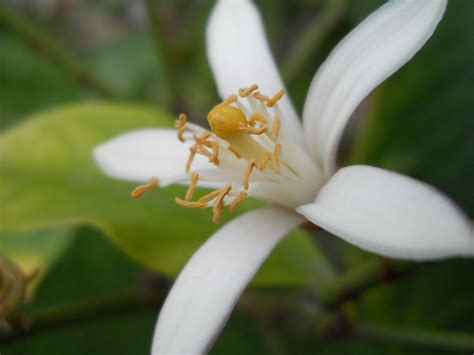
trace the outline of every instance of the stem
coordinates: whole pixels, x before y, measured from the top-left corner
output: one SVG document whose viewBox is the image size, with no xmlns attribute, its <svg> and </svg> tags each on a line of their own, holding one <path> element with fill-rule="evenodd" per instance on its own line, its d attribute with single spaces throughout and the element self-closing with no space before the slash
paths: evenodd
<svg viewBox="0 0 474 355">
<path fill-rule="evenodd" d="M 386 343 L 388 341 L 402 344 L 429 347 L 434 349 L 457 350 L 461 350 L 471 352 L 474 350 L 474 334 L 452 333 L 427 330 L 413 329 L 409 329 L 367 324 L 361 323 L 354 328 L 354 333 L 356 336 L 380 342 Z"/>
<path fill-rule="evenodd" d="M 288 56 L 284 59 L 281 65 L 282 73 L 287 82 L 291 82 L 297 78 L 300 70 L 305 67 L 308 62 L 312 59 L 312 55 L 323 42 L 329 32 L 330 32 L 337 26 L 341 19 L 344 11 L 344 0 L 328 0 L 326 7 L 321 14 L 317 14 L 289 52 Z"/>
<path fill-rule="evenodd" d="M 328 308 L 335 308 L 346 301 L 357 297 L 370 288 L 385 282 L 393 281 L 419 265 L 420 264 L 390 260 L 378 258 L 373 258 L 351 270 L 334 281 L 321 290 L 320 297 L 322 304 Z"/>
<path fill-rule="evenodd" d="M 163 80 L 161 84 L 161 100 L 163 105 L 172 106 L 176 103 L 176 93 L 177 93 L 175 80 L 173 80 L 173 74 L 175 71 L 175 63 L 176 61 L 173 55 L 173 49 L 168 41 L 163 40 L 167 37 L 164 30 L 164 26 L 159 15 L 157 0 L 146 0 L 147 11 L 151 28 L 151 33 L 155 46 L 157 57 L 163 61 L 164 65 L 164 69 L 162 70 Z"/>
<path fill-rule="evenodd" d="M 82 62 L 80 58 L 78 58 L 58 41 L 32 22 L 25 16 L 8 8 L 6 5 L 0 4 L 0 22 L 14 32 L 20 35 L 34 50 L 54 63 L 81 85 L 92 89 L 102 96 L 109 98 L 117 98 L 120 96 L 115 92 L 92 73 L 88 69 Z"/>
<path fill-rule="evenodd" d="M 113 298 L 98 299 L 91 301 L 79 302 L 75 304 L 70 304 L 45 308 L 37 311 L 33 311 L 28 317 L 24 315 L 20 316 L 24 329 L 14 332 L 2 332 L 0 328 L 0 341 L 4 342 L 13 340 L 30 335 L 32 333 L 46 330 L 63 326 L 71 325 L 90 320 L 135 312 L 139 310 L 150 309 L 158 309 L 163 302 L 166 289 L 161 291 L 149 290 L 126 294 Z"/>
</svg>

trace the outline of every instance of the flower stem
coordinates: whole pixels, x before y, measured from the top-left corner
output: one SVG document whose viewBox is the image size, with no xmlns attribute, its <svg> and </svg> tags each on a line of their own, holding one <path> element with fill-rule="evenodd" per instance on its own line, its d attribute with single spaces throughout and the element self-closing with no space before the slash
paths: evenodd
<svg viewBox="0 0 474 355">
<path fill-rule="evenodd" d="M 385 259 L 376 257 L 371 259 L 364 263 L 352 269 L 348 272 L 325 286 L 320 293 L 320 298 L 323 305 L 328 308 L 335 308 L 346 301 L 357 297 L 368 289 L 385 282 L 391 281 L 403 275 L 420 264 Z"/>
<path fill-rule="evenodd" d="M 332 31 L 339 23 L 342 17 L 344 10 L 344 0 L 328 0 L 325 8 L 322 12 L 317 14 L 308 26 L 304 33 L 299 38 L 293 47 L 289 52 L 288 56 L 284 59 L 281 65 L 282 75 L 289 84 L 296 79 L 300 70 L 305 67 L 308 62 L 312 60 L 312 55 L 318 48 L 322 44 L 328 33 Z"/>
<path fill-rule="evenodd" d="M 7 5 L 0 4 L 0 24 L 3 24 L 13 32 L 21 36 L 34 50 L 54 63 L 81 85 L 93 90 L 103 97 L 112 98 L 117 98 L 120 96 L 115 92 L 92 73 L 88 69 L 76 56 L 53 37 L 45 32 L 23 15 L 10 9 Z"/>
<path fill-rule="evenodd" d="M 394 342 L 407 345 L 429 347 L 434 349 L 457 350 L 472 352 L 474 349 L 474 334 L 452 333 L 439 331 L 399 328 L 395 327 L 360 323 L 354 329 L 353 334 L 358 337 L 385 343 L 390 342 Z"/>
</svg>

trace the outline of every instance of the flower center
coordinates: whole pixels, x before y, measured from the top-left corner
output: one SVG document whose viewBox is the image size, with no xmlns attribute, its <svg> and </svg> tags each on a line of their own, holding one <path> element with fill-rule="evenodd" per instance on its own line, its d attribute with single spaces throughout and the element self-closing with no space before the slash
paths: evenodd
<svg viewBox="0 0 474 355">
<path fill-rule="evenodd" d="M 284 94 L 284 89 L 280 90 L 272 97 L 266 96 L 257 91 L 259 87 L 255 84 L 247 88 L 239 89 L 239 95 L 232 95 L 209 111 L 207 118 L 211 130 L 206 130 L 187 122 L 186 114 L 180 114 L 175 124 L 178 131 L 177 138 L 184 143 L 188 141 L 192 142 L 189 152 L 189 156 L 185 166 L 185 172 L 190 173 L 196 155 L 201 155 L 206 157 L 210 163 L 221 168 L 223 172 L 228 171 L 233 173 L 237 170 L 241 177 L 240 181 L 228 179 L 232 182 L 195 200 L 193 198 L 201 176 L 196 172 L 192 172 L 190 176 L 190 185 L 184 199 L 176 198 L 176 203 L 186 208 L 213 208 L 213 223 L 219 223 L 223 211 L 227 205 L 231 213 L 247 196 L 251 181 L 269 181 L 278 183 L 297 179 L 301 177 L 290 164 L 288 158 L 283 155 L 283 143 L 287 142 L 284 128 L 281 121 L 281 112 L 278 106 L 278 102 Z M 132 195 L 138 197 L 145 191 L 157 185 L 156 180 L 138 187 Z M 246 106 L 239 99 L 246 100 Z"/>
</svg>

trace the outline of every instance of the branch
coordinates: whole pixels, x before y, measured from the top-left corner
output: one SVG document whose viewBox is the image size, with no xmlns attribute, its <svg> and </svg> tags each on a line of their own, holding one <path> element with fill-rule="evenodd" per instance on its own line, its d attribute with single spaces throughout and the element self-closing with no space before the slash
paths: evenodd
<svg viewBox="0 0 474 355">
<path fill-rule="evenodd" d="M 300 70 L 312 59 L 312 55 L 318 48 L 322 44 L 328 33 L 332 31 L 339 23 L 342 17 L 344 10 L 344 0 L 329 0 L 326 6 L 321 14 L 318 13 L 311 22 L 303 34 L 299 38 L 293 47 L 289 50 L 289 54 L 283 61 L 281 65 L 282 73 L 287 82 L 291 82 L 296 79 Z"/>
<path fill-rule="evenodd" d="M 376 257 L 351 270 L 331 283 L 327 284 L 325 288 L 320 290 L 320 299 L 323 305 L 328 308 L 335 308 L 346 301 L 357 297 L 367 290 L 382 283 L 392 281 L 402 276 L 421 264 L 391 260 Z"/>
<path fill-rule="evenodd" d="M 387 341 L 410 345 L 428 347 L 439 350 L 443 349 L 448 350 L 458 350 L 470 352 L 474 351 L 474 334 L 453 333 L 437 331 L 414 329 L 409 329 L 367 324 L 361 323 L 354 328 L 353 334 L 359 337 L 380 342 L 387 343 Z"/>
<path fill-rule="evenodd" d="M 54 63 L 81 85 L 92 89 L 102 96 L 109 98 L 117 98 L 120 96 L 115 92 L 92 73 L 83 64 L 80 58 L 78 58 L 58 41 L 32 22 L 25 16 L 8 8 L 5 4 L 0 4 L 0 24 L 2 23 L 8 28 L 22 37 L 34 50 Z"/>
<path fill-rule="evenodd" d="M 102 318 L 124 314 L 132 313 L 146 309 L 153 309 L 158 310 L 163 302 L 168 289 L 168 285 L 164 285 L 163 289 L 150 289 L 137 291 L 121 295 L 114 298 L 104 298 L 45 308 L 35 311 L 27 315 L 19 315 L 16 321 L 19 329 L 14 330 L 8 329 L 0 330 L 0 340 L 2 343 L 15 340 L 42 331 Z"/>
</svg>

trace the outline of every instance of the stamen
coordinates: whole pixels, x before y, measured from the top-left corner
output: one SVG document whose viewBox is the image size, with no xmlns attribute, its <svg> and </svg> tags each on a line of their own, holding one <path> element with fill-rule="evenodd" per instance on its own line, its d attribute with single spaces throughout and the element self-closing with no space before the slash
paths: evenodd
<svg viewBox="0 0 474 355">
<path fill-rule="evenodd" d="M 232 94 L 223 101 L 224 104 L 228 105 L 237 101 L 238 99 L 236 95 L 234 94 Z"/>
<path fill-rule="evenodd" d="M 246 191 L 249 187 L 249 178 L 256 164 L 255 163 L 255 159 L 251 159 L 248 164 L 247 167 L 244 177 L 243 182 L 243 186 Z"/>
<path fill-rule="evenodd" d="M 235 155 L 236 158 L 239 159 L 242 157 L 238 152 L 231 147 L 230 146 L 226 148 L 228 149 L 228 150 Z"/>
<path fill-rule="evenodd" d="M 198 199 L 198 202 L 205 203 L 209 202 L 210 201 L 216 197 L 222 191 L 219 189 L 217 190 L 215 190 L 205 195 Z"/>
<path fill-rule="evenodd" d="M 178 118 L 175 122 L 175 127 L 178 129 L 180 129 L 186 125 L 187 121 L 187 117 L 184 113 L 180 113 L 182 114 L 179 114 Z"/>
<path fill-rule="evenodd" d="M 185 114 L 181 113 L 175 123 L 175 126 L 178 130 L 177 136 L 178 140 L 182 142 L 183 144 L 185 141 L 184 134 L 186 130 L 187 117 Z"/>
<path fill-rule="evenodd" d="M 199 178 L 199 174 L 195 173 L 193 173 L 191 177 L 190 185 L 185 196 L 185 201 L 191 201 L 195 191 Z"/>
<path fill-rule="evenodd" d="M 131 192 L 131 196 L 134 198 L 138 198 L 144 193 L 158 186 L 159 181 L 158 178 L 154 177 L 152 177 L 148 183 L 141 185 L 137 187 Z"/>
<path fill-rule="evenodd" d="M 209 162 L 210 161 L 213 155 L 204 145 L 200 144 L 195 144 L 194 146 L 197 152 L 198 153 L 205 156 L 209 158 Z"/>
<path fill-rule="evenodd" d="M 219 224 L 220 220 L 221 214 L 225 206 L 224 203 L 224 199 L 227 194 L 231 191 L 232 187 L 229 183 L 222 189 L 220 191 L 215 200 L 215 202 L 213 206 L 213 213 L 214 213 L 213 217 L 213 221 L 215 224 Z"/>
<path fill-rule="evenodd" d="M 265 126 L 261 127 L 253 127 L 247 126 L 243 124 L 240 124 L 238 129 L 249 134 L 260 135 L 268 131 L 268 127 Z"/>
<path fill-rule="evenodd" d="M 224 206 L 225 205 L 221 204 L 218 212 L 213 214 L 213 218 L 212 219 L 214 224 L 220 224 L 221 216 L 222 212 L 224 208 Z"/>
<path fill-rule="evenodd" d="M 277 140 L 279 136 L 279 132 L 281 127 L 281 121 L 279 117 L 280 116 L 275 116 L 272 122 L 272 127 L 271 134 L 270 138 L 274 141 L 276 141 Z"/>
<path fill-rule="evenodd" d="M 175 200 L 176 204 L 177 204 L 186 208 L 202 208 L 206 207 L 206 204 L 201 202 L 190 201 L 186 201 L 176 197 Z"/>
<path fill-rule="evenodd" d="M 243 191 L 241 192 L 240 192 L 238 196 L 233 200 L 229 207 L 229 212 L 233 212 L 241 202 L 247 198 L 247 193 Z"/>
<path fill-rule="evenodd" d="M 248 120 L 249 126 L 254 126 L 256 122 L 260 122 L 264 124 L 268 124 L 266 123 L 268 122 L 266 118 L 260 114 L 252 114 Z"/>
<path fill-rule="evenodd" d="M 278 91 L 271 99 L 267 100 L 266 104 L 267 104 L 268 107 L 273 107 L 277 102 L 279 100 L 282 98 L 286 90 L 282 89 Z"/>
<path fill-rule="evenodd" d="M 227 194 L 231 191 L 232 187 L 229 183 L 225 187 L 219 190 L 219 194 L 216 197 L 215 202 L 213 208 L 213 212 L 216 213 L 219 209 L 219 204 L 224 201 L 223 200 Z"/>
<path fill-rule="evenodd" d="M 217 141 L 213 141 L 211 142 L 213 155 L 209 158 L 209 162 L 216 164 L 214 165 L 219 165 L 220 162 L 218 158 L 219 152 L 219 144 Z"/>
<path fill-rule="evenodd" d="M 243 98 L 244 97 L 246 97 L 254 91 L 258 89 L 258 85 L 254 84 L 247 88 L 243 88 L 239 89 L 239 96 Z"/>
<path fill-rule="evenodd" d="M 281 144 L 276 144 L 273 152 L 272 161 L 272 166 L 273 170 L 277 173 L 280 173 L 280 156 L 282 148 Z"/>
<path fill-rule="evenodd" d="M 185 170 L 186 174 L 187 173 L 189 172 L 193 161 L 197 152 L 197 149 L 193 146 L 189 148 L 190 153 L 188 159 L 186 163 Z"/>
<path fill-rule="evenodd" d="M 197 143 L 206 145 L 207 142 L 206 141 L 211 135 L 212 133 L 209 131 L 206 130 L 202 132 L 200 137 L 198 137 L 195 135 L 194 134 L 194 139 Z"/>
<path fill-rule="evenodd" d="M 255 92 L 254 94 L 253 92 L 253 96 L 257 99 L 266 103 L 267 102 L 271 99 L 268 96 L 264 95 L 259 92 Z"/>
<path fill-rule="evenodd" d="M 272 154 L 271 152 L 265 151 L 264 154 L 264 156 L 261 162 L 260 162 L 258 167 L 260 171 L 263 171 L 265 168 L 269 160 L 271 160 Z"/>
</svg>

